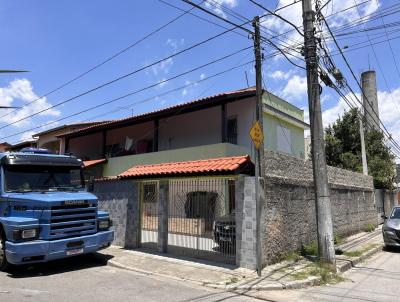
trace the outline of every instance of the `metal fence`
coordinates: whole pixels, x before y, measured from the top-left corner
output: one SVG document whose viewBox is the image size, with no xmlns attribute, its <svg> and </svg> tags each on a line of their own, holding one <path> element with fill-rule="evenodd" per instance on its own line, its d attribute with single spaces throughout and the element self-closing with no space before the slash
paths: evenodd
<svg viewBox="0 0 400 302">
<path fill-rule="evenodd" d="M 156 181 L 146 181 L 141 183 L 141 247 L 153 249 L 157 249 L 158 233 L 158 227 L 159 205 L 159 183 Z"/>
<path fill-rule="evenodd" d="M 195 179 L 169 180 L 168 228 L 168 251 L 171 253 L 223 262 L 234 263 L 235 259 L 236 234 L 234 208 L 235 208 L 234 193 L 234 182 L 227 179 L 213 178 L 215 179 Z"/>
<path fill-rule="evenodd" d="M 168 253 L 184 256 L 199 258 L 228 263 L 235 263 L 236 237 L 235 208 L 235 181 L 224 178 L 212 178 L 208 179 L 195 178 L 191 179 L 168 180 L 168 204 L 166 208 L 168 220 Z M 155 181 L 143 181 L 141 185 L 141 247 L 156 249 L 159 233 L 159 220 L 161 216 L 159 202 L 159 183 Z"/>
</svg>

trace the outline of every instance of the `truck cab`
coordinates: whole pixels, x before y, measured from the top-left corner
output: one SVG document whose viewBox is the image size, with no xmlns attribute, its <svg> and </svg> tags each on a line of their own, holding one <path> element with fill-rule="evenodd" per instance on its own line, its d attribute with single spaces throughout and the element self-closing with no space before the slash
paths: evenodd
<svg viewBox="0 0 400 302">
<path fill-rule="evenodd" d="M 82 161 L 72 156 L 51 154 L 43 150 L 29 149 L 22 152 L 10 153 L 0 153 L 0 270 L 5 270 L 9 264 L 16 265 L 49 261 L 81 254 L 92 253 L 109 246 L 113 240 L 114 234 L 111 228 L 111 221 L 108 213 L 98 210 L 98 200 L 93 194 L 86 192 L 82 170 Z"/>
</svg>

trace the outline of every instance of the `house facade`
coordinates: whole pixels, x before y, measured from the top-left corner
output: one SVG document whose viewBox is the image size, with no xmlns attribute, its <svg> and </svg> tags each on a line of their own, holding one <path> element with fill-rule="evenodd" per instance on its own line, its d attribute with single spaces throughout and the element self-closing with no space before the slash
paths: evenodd
<svg viewBox="0 0 400 302">
<path fill-rule="evenodd" d="M 249 132 L 255 120 L 256 92 L 254 88 L 249 88 L 231 92 L 227 92 L 152 112 L 124 119 L 95 124 L 84 128 L 59 135 L 61 149 L 61 153 L 71 153 L 85 161 L 108 158 L 101 176 L 115 176 L 137 165 L 143 165 L 214 158 L 231 156 L 248 155 L 252 158 L 254 152 Z M 263 96 L 264 145 L 267 150 L 283 152 L 302 158 L 304 157 L 304 130 L 308 129 L 308 125 L 303 121 L 303 111 L 266 91 Z"/>
<path fill-rule="evenodd" d="M 256 93 L 254 87 L 223 93 L 159 110 L 123 119 L 96 124 L 58 136 L 64 149 L 60 152 L 71 153 L 84 160 L 86 180 L 90 180 L 88 188 L 98 196 L 100 208 L 109 212 L 114 222 L 115 244 L 129 248 L 143 247 L 173 254 L 224 262 L 250 268 L 255 268 L 255 217 L 254 148 L 249 132 L 255 121 Z M 303 111 L 270 93 L 264 92 L 263 97 L 264 149 L 286 153 L 299 158 L 304 158 L 304 130 L 309 128 L 303 120 Z"/>
<path fill-rule="evenodd" d="M 51 151 L 56 154 L 60 154 L 60 150 L 65 150 L 65 147 L 63 145 L 63 141 L 56 136 L 60 135 L 93 125 L 98 124 L 98 122 L 85 122 L 87 123 L 81 122 L 83 123 L 77 123 L 64 125 L 34 134 L 32 137 L 36 142 L 36 147 L 41 148 L 47 149 Z"/>
</svg>

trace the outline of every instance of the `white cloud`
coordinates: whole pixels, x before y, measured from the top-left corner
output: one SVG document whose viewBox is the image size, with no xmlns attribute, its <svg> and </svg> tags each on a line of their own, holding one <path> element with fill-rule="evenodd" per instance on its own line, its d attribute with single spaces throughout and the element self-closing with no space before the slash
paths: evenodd
<svg viewBox="0 0 400 302">
<path fill-rule="evenodd" d="M 283 88 L 282 93 L 283 97 L 287 98 L 290 100 L 298 100 L 303 99 L 306 94 L 307 96 L 307 81 L 306 77 L 302 77 L 298 75 L 294 75 L 294 76 L 290 78 L 285 87 Z"/>
<path fill-rule="evenodd" d="M 290 78 L 295 72 L 293 70 L 285 71 L 287 72 L 280 70 L 275 70 L 274 72 L 270 73 L 267 74 L 267 76 L 275 80 L 282 80 L 282 79 L 286 80 Z"/>
<path fill-rule="evenodd" d="M 156 76 L 160 74 L 168 74 L 174 62 L 172 58 L 170 58 L 160 62 L 160 63 L 155 65 L 151 67 L 151 69 L 154 75 Z"/>
<path fill-rule="evenodd" d="M 200 80 L 202 80 L 207 76 L 203 73 L 201 74 L 200 75 Z"/>
<path fill-rule="evenodd" d="M 170 46 L 173 50 L 175 53 L 178 50 L 179 46 L 183 45 L 185 40 L 183 39 L 185 38 L 178 39 L 168 38 L 166 42 L 166 45 Z"/>
<path fill-rule="evenodd" d="M 33 140 L 32 136 L 38 132 L 33 131 L 29 131 L 24 133 L 23 133 L 20 138 L 20 141 L 28 141 Z"/>
<path fill-rule="evenodd" d="M 25 117 L 43 110 L 51 106 L 47 101 L 46 96 L 38 100 L 39 96 L 33 91 L 33 87 L 31 83 L 28 79 L 17 79 L 10 82 L 8 86 L 4 87 L 0 87 L 0 106 L 22 106 L 27 103 L 33 102 L 32 103 L 2 118 L 1 123 L 10 123 L 15 122 Z M 41 116 L 58 116 L 62 113 L 56 109 L 50 109 L 38 115 Z M 12 125 L 15 127 L 21 127 L 32 124 L 31 119 L 27 119 Z M 16 100 L 23 101 L 17 105 Z"/>
<path fill-rule="evenodd" d="M 325 7 L 323 11 L 324 16 L 333 15 L 327 19 L 332 29 L 336 27 L 360 18 L 360 16 L 366 20 L 370 18 L 369 14 L 377 11 L 380 5 L 379 0 L 366 2 L 362 5 L 347 10 L 347 8 L 354 7 L 356 2 L 360 5 L 361 1 L 349 0 L 344 0 L 340 1 L 331 1 L 332 4 Z M 261 25 L 267 28 L 271 35 L 282 34 L 289 31 L 290 32 L 280 37 L 280 44 L 284 43 L 301 46 L 303 43 L 303 37 L 298 34 L 290 24 L 274 16 L 268 15 L 266 11 L 267 16 L 261 19 Z M 302 19 L 302 5 L 301 0 L 293 5 L 293 0 L 280 0 L 277 7 L 281 7 L 292 4 L 289 8 L 278 11 L 278 14 L 293 24 L 297 27 L 301 27 L 303 22 Z M 282 54 L 274 57 L 277 60 L 283 58 Z M 293 56 L 292 60 L 296 60 Z"/>
<path fill-rule="evenodd" d="M 224 18 L 228 18 L 227 17 L 223 10 L 221 6 L 224 6 L 228 8 L 233 8 L 237 6 L 238 5 L 238 1 L 236 0 L 206 0 L 205 2 L 205 6 L 210 9 L 211 9 L 217 14 Z"/>
</svg>

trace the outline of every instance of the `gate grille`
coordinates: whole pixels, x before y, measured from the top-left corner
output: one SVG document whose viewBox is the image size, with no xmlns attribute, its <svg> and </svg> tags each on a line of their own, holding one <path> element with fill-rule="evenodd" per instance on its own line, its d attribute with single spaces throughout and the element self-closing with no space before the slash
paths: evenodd
<svg viewBox="0 0 400 302">
<path fill-rule="evenodd" d="M 235 263 L 235 253 L 236 237 L 234 207 L 234 196 L 232 188 L 235 182 L 225 179 L 186 179 L 182 180 L 169 180 L 168 228 L 168 251 L 175 254 L 212 260 L 230 263 Z"/>
<path fill-rule="evenodd" d="M 141 246 L 145 248 L 155 249 L 157 248 L 158 234 L 158 203 L 159 205 L 158 195 L 159 185 L 157 181 L 142 182 L 141 213 Z"/>
</svg>

